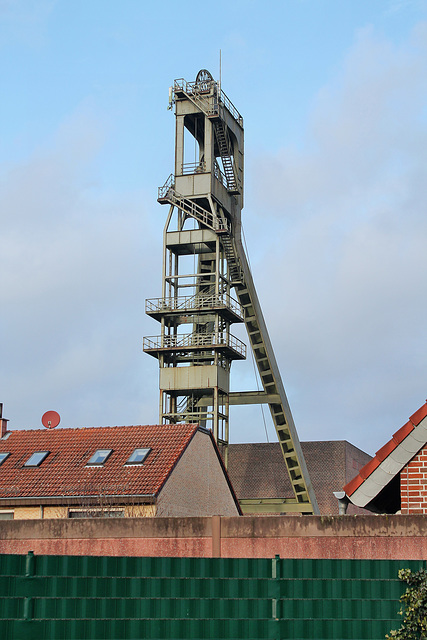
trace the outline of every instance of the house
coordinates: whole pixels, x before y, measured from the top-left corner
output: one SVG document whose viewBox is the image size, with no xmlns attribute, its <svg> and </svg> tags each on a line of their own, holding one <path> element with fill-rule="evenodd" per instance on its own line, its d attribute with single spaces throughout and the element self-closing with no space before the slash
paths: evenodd
<svg viewBox="0 0 427 640">
<path fill-rule="evenodd" d="M 292 488 L 279 443 L 256 443 L 230 444 L 228 455 L 228 471 L 231 481 L 242 507 L 243 514 L 267 514 L 272 512 L 279 513 L 286 500 L 294 498 Z M 333 515 L 339 513 L 339 505 L 334 493 L 353 477 L 355 473 L 371 460 L 371 456 L 346 441 L 317 441 L 301 442 L 301 447 L 320 510 L 320 515 Z M 368 513 L 365 509 L 350 505 L 349 514 Z"/>
<path fill-rule="evenodd" d="M 154 426 L 128 426 L 5 431 L 7 421 L 2 419 L 0 443 L 0 519 L 71 518 L 93 516 L 125 517 L 130 516 L 179 516 L 240 515 L 240 509 L 216 444 L 210 432 L 194 424 L 185 424 Z"/>
<path fill-rule="evenodd" d="M 349 503 L 378 513 L 427 514 L 427 402 L 411 416 L 408 422 L 397 431 L 392 437 L 343 489 L 345 493 L 344 500 Z"/>
</svg>

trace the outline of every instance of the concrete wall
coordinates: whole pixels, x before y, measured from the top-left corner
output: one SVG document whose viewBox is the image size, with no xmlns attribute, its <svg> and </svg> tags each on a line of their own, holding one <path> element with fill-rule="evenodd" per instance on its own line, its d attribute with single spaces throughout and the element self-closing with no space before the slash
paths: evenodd
<svg viewBox="0 0 427 640">
<path fill-rule="evenodd" d="M 159 556 L 203 557 L 241 557 L 252 558 L 274 557 L 277 553 L 283 558 L 427 559 L 427 529 L 424 516 L 335 516 L 331 517 L 311 516 L 288 517 L 284 516 L 257 517 L 247 516 L 241 517 L 151 518 L 108 518 L 104 519 L 0 521 L 0 553 L 13 553 L 24 554 L 32 549 L 36 554 L 77 555 Z"/>
</svg>

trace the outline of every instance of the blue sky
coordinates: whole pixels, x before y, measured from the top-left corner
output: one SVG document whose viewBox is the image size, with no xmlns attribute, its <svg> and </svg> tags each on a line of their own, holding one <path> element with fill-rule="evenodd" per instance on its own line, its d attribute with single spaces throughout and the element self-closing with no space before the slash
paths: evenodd
<svg viewBox="0 0 427 640">
<path fill-rule="evenodd" d="M 2 256 L 0 266 L 0 397 L 12 428 L 38 427 L 46 409 L 58 410 L 64 426 L 157 423 L 157 363 L 141 350 L 141 336 L 157 334 L 158 326 L 144 314 L 144 299 L 160 295 L 161 240 L 166 211 L 156 201 L 157 190 L 173 167 L 174 118 L 167 110 L 168 88 L 175 78 L 193 79 L 200 68 L 208 68 L 217 78 L 222 50 L 222 87 L 244 117 L 246 161 L 244 227 L 253 273 L 301 440 L 346 439 L 373 454 L 427 398 L 426 276 L 427 8 L 427 0 L 327 0 L 239 1 L 209 3 L 88 0 L 0 0 L 0 204 Z M 265 441 L 261 411 L 232 413 L 231 441 Z M 251 362 L 233 365 L 233 388 L 252 389 L 255 385 Z"/>
</svg>

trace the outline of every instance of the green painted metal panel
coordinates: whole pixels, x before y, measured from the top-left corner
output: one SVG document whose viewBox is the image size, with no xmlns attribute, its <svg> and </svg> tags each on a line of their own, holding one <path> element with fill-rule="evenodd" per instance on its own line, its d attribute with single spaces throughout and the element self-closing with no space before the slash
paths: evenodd
<svg viewBox="0 0 427 640">
<path fill-rule="evenodd" d="M 111 577 L 159 577 L 163 576 L 178 577 L 230 578 L 238 576 L 242 578 L 266 578 L 271 577 L 271 559 L 222 558 L 137 558 L 82 556 L 41 556 L 36 558 L 36 571 L 38 575 L 98 576 Z M 8 575 L 4 571 L 0 571 L 2 575 Z"/>
<path fill-rule="evenodd" d="M 18 618 L 23 617 L 23 608 L 24 598 L 2 597 L 0 600 L 0 617 L 2 620 L 12 618 Z"/>
<path fill-rule="evenodd" d="M 295 578 L 309 578 L 316 579 L 320 578 L 333 579 L 395 579 L 398 571 L 403 565 L 413 570 L 417 570 L 423 567 L 423 561 L 393 560 L 358 560 L 336 559 L 282 559 L 280 562 L 280 573 L 281 577 Z"/>
<path fill-rule="evenodd" d="M 271 599 L 207 599 L 195 598 L 191 599 L 175 598 L 74 598 L 33 598 L 33 619 L 90 618 L 96 619 L 111 618 L 121 618 L 130 619 L 134 618 L 171 619 L 252 619 L 267 618 L 271 616 Z"/>
<path fill-rule="evenodd" d="M 291 598 L 366 598 L 380 599 L 384 598 L 399 599 L 401 592 L 401 586 L 396 577 L 392 580 L 338 579 L 281 579 L 280 584 L 280 593 L 282 597 Z"/>
<path fill-rule="evenodd" d="M 386 619 L 393 618 L 396 613 L 396 600 L 373 600 L 351 599 L 304 599 L 298 600 L 290 599 L 286 599 L 281 602 L 280 616 L 284 618 L 325 619 L 334 619 L 338 620 L 345 619 Z"/>
<path fill-rule="evenodd" d="M 423 561 L 351 560 L 223 559 L 201 558 L 144 558 L 53 556 L 0 556 L 0 616 L 4 638 L 97 639 L 124 639 L 143 638 L 150 640 L 171 639 L 263 639 L 267 638 L 333 640 L 382 640 L 387 632 L 400 624 L 398 599 L 404 587 L 396 575 L 402 566 L 417 570 L 423 566 Z"/>
<path fill-rule="evenodd" d="M 266 638 L 275 637 L 268 632 L 270 624 L 270 620 L 187 620 L 183 619 L 165 620 L 149 620 L 145 619 L 135 620 L 77 620 L 63 619 L 51 621 L 47 620 L 30 622 L 20 621 L 12 622 L 8 637 L 29 640 L 44 638 L 53 638 L 60 640 L 73 638 L 99 640 L 121 640 L 129 639 L 164 640 L 169 639 L 182 640 L 186 639 L 205 640 L 217 640 L 221 638 L 226 638 L 230 640 Z"/>
<path fill-rule="evenodd" d="M 11 575 L 21 575 L 24 573 L 25 563 L 26 556 L 20 555 L 5 554 L 0 556 L 0 575 L 4 576 Z"/>
<path fill-rule="evenodd" d="M 19 596 L 49 596 L 53 593 L 59 593 L 66 597 L 162 597 L 177 598 L 182 597 L 197 598 L 256 598 L 271 597 L 271 579 L 245 578 L 169 578 L 165 577 L 147 578 L 138 577 L 126 578 L 109 577 L 53 576 L 41 576 L 26 578 L 20 577 L 2 576 L 0 580 L 0 596 L 14 595 Z M 295 597 L 310 597 L 310 593 L 306 593 Z M 286 592 L 282 593 L 286 596 L 293 594 Z M 288 581 L 292 585 L 295 581 Z"/>
<path fill-rule="evenodd" d="M 396 625 L 396 620 L 341 620 L 329 619 L 317 620 L 289 619 L 280 621 L 280 637 L 284 640 L 349 640 L 383 640 L 387 632 Z"/>
</svg>

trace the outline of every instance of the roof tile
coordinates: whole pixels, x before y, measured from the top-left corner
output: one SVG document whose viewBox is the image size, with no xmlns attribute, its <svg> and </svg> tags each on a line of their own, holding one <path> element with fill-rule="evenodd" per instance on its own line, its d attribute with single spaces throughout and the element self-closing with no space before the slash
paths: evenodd
<svg viewBox="0 0 427 640">
<path fill-rule="evenodd" d="M 364 477 L 363 479 L 360 473 L 355 477 L 350 481 L 350 482 L 345 485 L 343 489 L 347 495 L 347 496 L 351 496 L 356 490 L 363 483 L 364 479 Z"/>
<path fill-rule="evenodd" d="M 413 414 L 405 425 L 399 429 L 385 445 L 377 451 L 375 457 L 360 470 L 359 474 L 343 487 L 343 489 L 349 497 L 353 494 L 383 461 L 396 449 L 402 444 L 407 437 L 414 429 L 427 415 L 427 402 L 422 407 Z"/>
<path fill-rule="evenodd" d="M 86 496 L 101 493 L 108 495 L 156 495 L 198 429 L 198 425 L 164 425 L 74 428 L 58 428 L 54 430 L 12 430 L 6 440 L 0 439 L 0 452 L 12 452 L 0 467 L 0 498 L 23 497 Z M 85 466 L 96 449 L 111 448 L 113 452 L 103 466 Z M 31 468 L 21 466 L 32 452 L 46 450 L 52 452 L 39 467 Z M 142 465 L 125 466 L 126 461 L 136 448 L 151 448 L 150 452 Z"/>
<path fill-rule="evenodd" d="M 396 442 L 392 439 L 391 439 L 382 447 L 377 451 L 375 457 L 381 462 L 398 446 Z"/>
<path fill-rule="evenodd" d="M 368 477 L 380 464 L 380 460 L 375 456 L 372 460 L 367 463 L 360 471 L 359 474 L 362 479 L 364 479 Z"/>
<path fill-rule="evenodd" d="M 414 428 L 414 424 L 410 421 L 408 421 L 405 425 L 401 427 L 398 431 L 393 434 L 393 440 L 398 444 L 400 444 Z"/>
<path fill-rule="evenodd" d="M 427 403 L 426 403 L 419 409 L 410 417 L 410 421 L 416 426 L 427 416 Z"/>
</svg>

